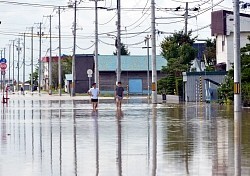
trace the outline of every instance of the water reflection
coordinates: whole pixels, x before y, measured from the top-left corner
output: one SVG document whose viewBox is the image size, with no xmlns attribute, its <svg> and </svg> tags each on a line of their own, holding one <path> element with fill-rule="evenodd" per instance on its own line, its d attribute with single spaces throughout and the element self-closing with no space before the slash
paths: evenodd
<svg viewBox="0 0 250 176">
<path fill-rule="evenodd" d="M 157 117 L 157 108 L 156 110 L 157 105 L 154 104 L 152 110 L 152 140 L 153 144 L 152 151 L 152 176 L 156 176 L 157 174 L 157 147 L 157 123 L 156 125 Z"/>
<path fill-rule="evenodd" d="M 242 113 L 240 112 L 234 112 L 234 166 L 235 170 L 234 175 L 237 176 L 241 176 L 241 129 Z"/>
<path fill-rule="evenodd" d="M 59 116 L 59 164 L 60 162 L 59 167 L 60 169 L 59 170 L 60 176 L 62 176 L 62 118 L 61 120 L 62 116 L 62 112 L 61 107 L 62 109 L 61 104 L 61 100 L 59 100 L 59 114 L 58 112 Z"/>
<path fill-rule="evenodd" d="M 75 174 L 75 176 L 79 175 L 78 174 L 77 167 L 78 166 L 77 163 L 77 138 L 76 133 L 77 135 L 76 130 L 77 125 L 76 120 L 76 113 L 75 106 L 75 102 L 73 101 L 72 113 L 73 123 L 73 131 L 74 147 L 74 162 L 75 170 L 74 168 Z"/>
<path fill-rule="evenodd" d="M 30 175 L 82 175 L 86 176 L 99 175 L 159 176 L 171 174 L 180 175 L 250 175 L 250 144 L 249 140 L 250 112 L 245 110 L 243 114 L 234 114 L 231 108 L 209 104 L 198 105 L 194 104 L 174 105 L 162 104 L 158 105 L 130 103 L 124 104 L 123 110 L 117 110 L 113 104 L 100 104 L 98 112 L 92 112 L 88 104 L 84 104 L 83 101 L 53 101 L 35 100 L 29 101 L 13 100 L 8 107 L 1 109 L 1 146 L 1 159 L 6 162 L 0 162 L 0 175 Z"/>
<path fill-rule="evenodd" d="M 96 158 L 96 174 L 94 175 L 98 176 L 99 174 L 99 132 L 98 117 L 98 111 L 92 111 L 92 117 L 94 121 L 93 120 L 94 124 L 94 130 L 95 138 Z"/>
<path fill-rule="evenodd" d="M 117 127 L 117 157 L 118 171 L 118 175 L 121 176 L 122 176 L 122 128 L 121 121 L 123 117 L 123 113 L 121 109 L 117 109 L 116 111 Z"/>
</svg>

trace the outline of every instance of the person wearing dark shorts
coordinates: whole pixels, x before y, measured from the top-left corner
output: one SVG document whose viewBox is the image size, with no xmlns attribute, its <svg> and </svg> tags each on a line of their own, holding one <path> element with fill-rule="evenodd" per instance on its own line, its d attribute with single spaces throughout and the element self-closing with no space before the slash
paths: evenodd
<svg viewBox="0 0 250 176">
<path fill-rule="evenodd" d="M 93 111 L 96 111 L 98 104 L 98 97 L 100 93 L 98 88 L 96 88 L 96 83 L 93 83 L 92 86 L 93 87 L 89 89 L 88 93 L 91 97 L 92 107 L 93 107 Z"/>
<path fill-rule="evenodd" d="M 121 109 L 122 100 L 124 95 L 124 88 L 122 86 L 121 82 L 118 82 L 117 86 L 115 90 L 115 95 L 114 95 L 116 100 L 116 104 L 117 108 L 120 108 Z"/>
</svg>

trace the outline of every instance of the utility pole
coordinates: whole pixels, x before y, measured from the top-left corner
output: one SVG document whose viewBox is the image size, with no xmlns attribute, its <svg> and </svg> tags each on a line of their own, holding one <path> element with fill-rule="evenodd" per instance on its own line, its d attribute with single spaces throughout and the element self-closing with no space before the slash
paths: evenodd
<svg viewBox="0 0 250 176">
<path fill-rule="evenodd" d="M 185 15 L 185 32 L 184 30 L 185 34 L 186 35 L 187 35 L 187 31 L 188 19 L 188 2 L 186 2 Z"/>
<path fill-rule="evenodd" d="M 31 27 L 31 91 L 32 93 L 34 88 L 33 81 L 33 41 L 34 43 L 33 38 L 33 31 L 34 27 Z"/>
<path fill-rule="evenodd" d="M 40 67 L 42 67 L 41 62 L 41 40 L 42 36 L 41 27 L 42 23 L 40 21 L 39 26 L 39 61 L 38 59 L 39 65 L 39 79 L 38 86 L 39 92 L 40 94 L 41 86 L 41 78 L 42 74 L 41 76 L 42 72 L 42 68 Z"/>
<path fill-rule="evenodd" d="M 52 95 L 52 42 L 51 38 L 52 40 L 51 35 L 51 16 L 52 18 L 51 14 L 49 17 L 50 21 L 50 50 L 49 65 L 49 95 Z"/>
<path fill-rule="evenodd" d="M 25 44 L 26 40 L 26 35 L 24 32 L 24 37 L 23 50 L 23 82 L 22 86 L 24 90 L 25 78 L 25 57 L 26 57 L 25 53 L 25 49 L 26 45 L 25 47 L 26 43 Z"/>
<path fill-rule="evenodd" d="M 59 51 L 58 66 L 58 84 L 59 94 L 61 97 L 61 92 L 62 92 L 61 88 L 62 84 L 61 71 L 61 18 L 60 5 L 58 10 L 59 18 L 59 28 L 58 26 L 59 30 Z"/>
<path fill-rule="evenodd" d="M 71 96 L 75 96 L 75 82 L 76 78 L 75 69 L 76 50 L 76 11 L 77 1 L 75 0 L 74 7 L 74 22 L 73 26 L 74 24 L 73 31 L 73 50 L 72 65 L 72 83 L 71 92 Z"/>
<path fill-rule="evenodd" d="M 146 48 L 147 50 L 147 81 L 148 95 L 148 100 L 150 97 L 150 91 L 149 93 L 150 89 L 149 76 L 149 49 L 153 47 L 149 47 L 149 42 L 150 36 L 146 36 L 148 37 L 145 37 L 145 42 L 147 46 L 145 47 L 141 47 L 144 49 Z"/>
<path fill-rule="evenodd" d="M 19 75 L 20 77 L 19 73 L 19 69 L 20 55 L 20 49 L 21 51 L 20 44 L 20 38 L 18 38 L 18 43 L 16 44 L 18 44 L 17 48 L 18 54 L 17 69 L 18 69 L 17 76 L 17 91 L 19 91 Z"/>
<path fill-rule="evenodd" d="M 151 0 L 151 35 L 152 51 L 152 103 L 155 104 L 157 103 L 157 80 L 156 63 L 156 44 L 155 31 L 156 33 L 155 26 L 155 0 Z"/>
<path fill-rule="evenodd" d="M 99 75 L 98 60 L 98 9 L 97 4 L 98 6 L 98 0 L 95 0 L 95 84 L 96 82 L 98 89 L 99 87 Z"/>
<path fill-rule="evenodd" d="M 15 71 L 15 40 L 11 41 L 13 42 L 13 50 L 12 48 L 13 52 L 13 56 L 12 60 L 13 58 L 12 62 L 12 66 L 13 70 L 12 69 L 13 73 L 12 77 L 13 81 L 12 79 L 13 87 L 13 92 L 14 90 L 14 83 L 15 79 L 14 75 Z"/>
<path fill-rule="evenodd" d="M 95 59 L 94 57 L 95 61 L 94 76 L 95 82 L 97 85 L 98 88 L 99 86 L 99 75 L 98 60 L 98 40 L 99 42 L 98 37 L 98 1 L 100 0 L 94 0 L 95 2 Z"/>
<path fill-rule="evenodd" d="M 121 19 L 121 7 L 120 0 L 117 0 L 117 36 L 116 40 L 117 44 L 116 42 L 117 48 L 117 83 L 121 81 L 121 40 L 120 35 Z"/>
<path fill-rule="evenodd" d="M 240 21 L 239 4 L 239 0 L 235 0 L 233 1 L 234 5 L 234 111 L 237 112 L 241 112 L 242 108 L 241 99 L 241 75 L 240 54 Z M 239 174 L 234 173 L 237 175 Z"/>
<path fill-rule="evenodd" d="M 9 68 L 8 79 L 8 83 L 10 87 L 10 74 L 11 66 L 10 68 L 11 58 L 11 44 L 9 44 Z"/>
</svg>

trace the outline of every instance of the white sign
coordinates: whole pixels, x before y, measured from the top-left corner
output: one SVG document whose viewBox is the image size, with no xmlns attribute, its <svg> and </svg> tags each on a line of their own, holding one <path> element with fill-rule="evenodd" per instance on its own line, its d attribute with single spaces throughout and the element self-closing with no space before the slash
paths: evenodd
<svg viewBox="0 0 250 176">
<path fill-rule="evenodd" d="M 89 79 L 91 76 L 92 78 L 92 74 L 88 74 Z"/>
<path fill-rule="evenodd" d="M 87 72 L 88 75 L 91 75 L 93 74 L 93 71 L 90 69 L 88 69 Z M 91 77 L 92 77 L 93 76 L 91 76 Z"/>
</svg>

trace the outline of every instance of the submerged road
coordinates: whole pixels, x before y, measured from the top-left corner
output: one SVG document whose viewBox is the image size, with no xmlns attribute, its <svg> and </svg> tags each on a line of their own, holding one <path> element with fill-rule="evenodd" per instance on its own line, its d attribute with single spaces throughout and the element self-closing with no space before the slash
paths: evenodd
<svg viewBox="0 0 250 176">
<path fill-rule="evenodd" d="M 246 108 L 239 118 L 234 115 L 232 106 L 219 106 L 215 104 L 161 104 L 153 105 L 148 103 L 146 98 L 134 97 L 124 100 L 122 110 L 117 110 L 113 98 L 100 98 L 99 108 L 97 112 L 92 112 L 89 97 L 50 96 L 46 95 L 28 95 L 11 95 L 9 103 L 1 107 L 0 130 L 1 134 L 0 147 L 0 175 L 7 176 L 90 176 L 96 175 L 103 176 L 137 176 L 194 175 L 206 176 L 217 175 L 234 175 L 235 172 L 240 171 L 241 175 L 250 175 L 250 118 L 250 112 Z"/>
</svg>

